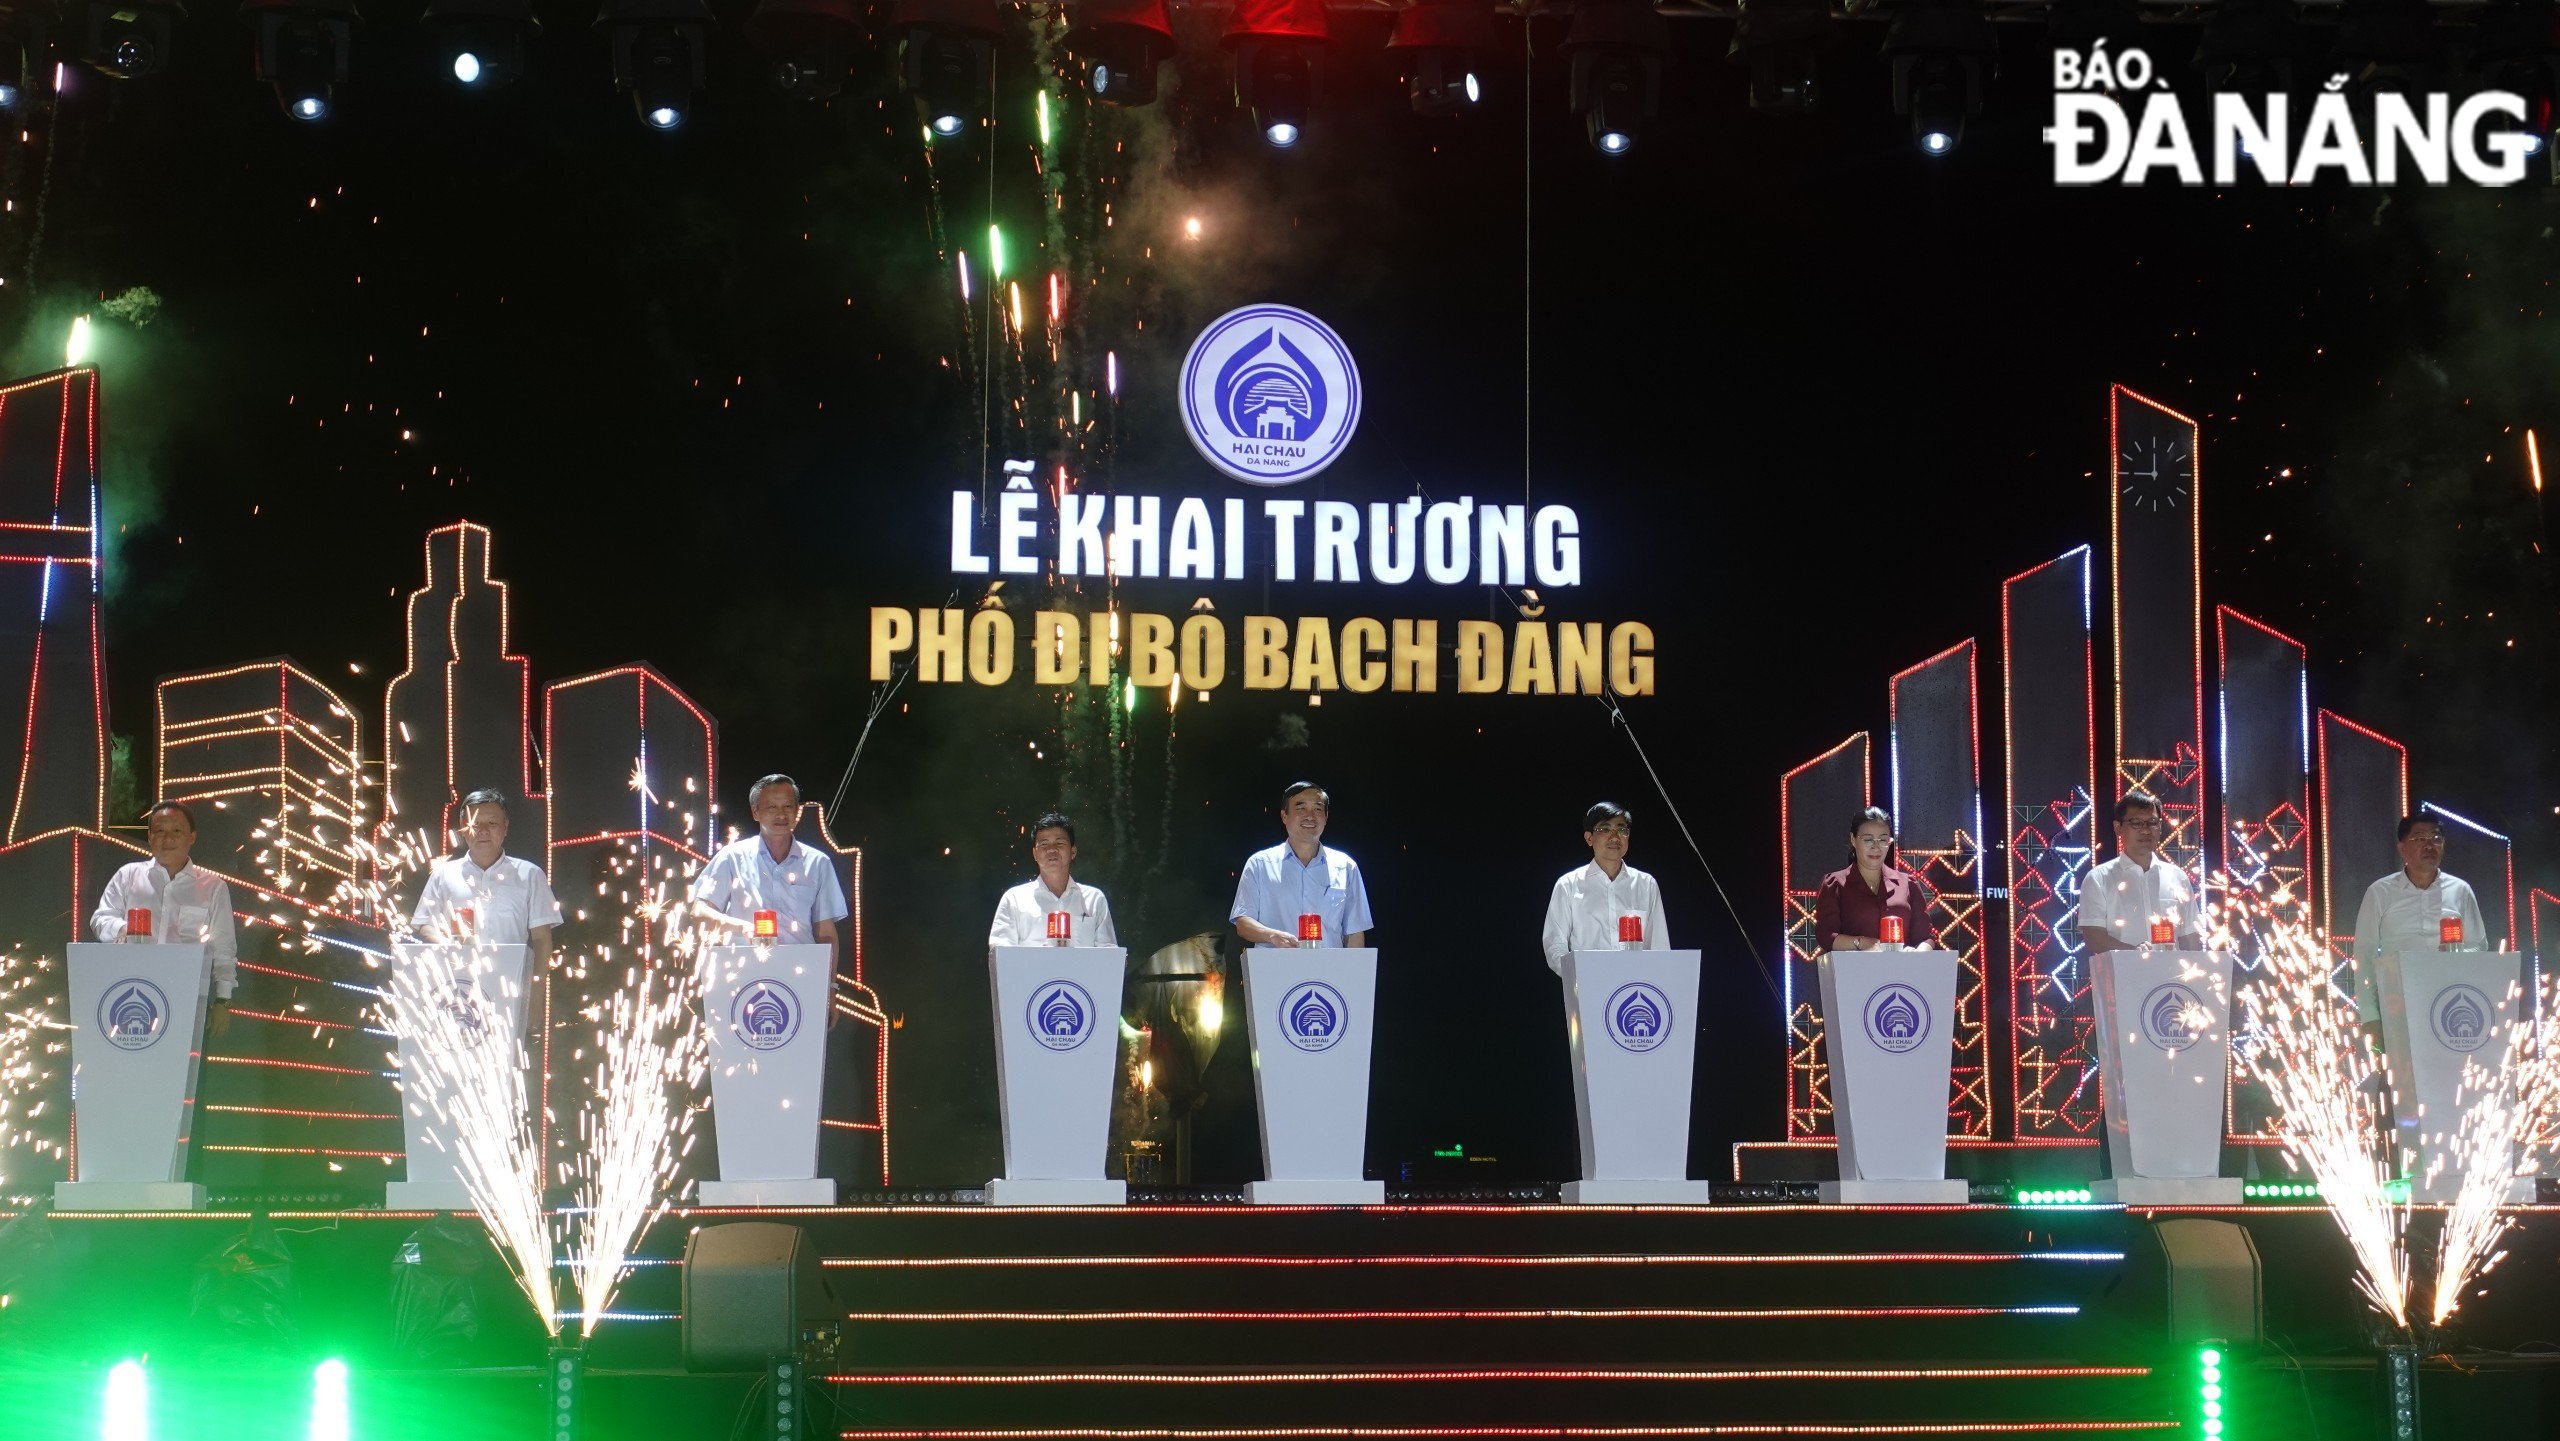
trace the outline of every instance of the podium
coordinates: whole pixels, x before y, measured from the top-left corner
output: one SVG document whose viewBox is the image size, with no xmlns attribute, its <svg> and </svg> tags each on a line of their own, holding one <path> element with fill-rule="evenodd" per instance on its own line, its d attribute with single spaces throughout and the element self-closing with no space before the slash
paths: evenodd
<svg viewBox="0 0 2560 1441">
<path fill-rule="evenodd" d="M 1620 950 L 1574 952 L 1565 959 L 1563 975 L 1581 1147 L 1582 1179 L 1564 1185 L 1562 1199 L 1569 1204 L 1706 1204 L 1708 1183 L 1687 1179 L 1690 1112 L 1701 960 L 1698 950 Z"/>
<path fill-rule="evenodd" d="M 1245 952 L 1244 967 L 1251 1046 L 1266 1177 L 1244 1187 L 1248 1204 L 1382 1204 L 1385 1185 L 1363 1177 L 1377 951 L 1373 949 L 1252 947 Z"/>
<path fill-rule="evenodd" d="M 2513 1077 L 2502 1072 L 2507 1037 L 2516 1021 L 2520 958 L 2511 952 L 2409 951 L 2376 957 L 2385 1046 L 2398 1095 L 2393 1110 L 2398 1130 L 2394 1158 L 2415 1151 L 2410 1199 L 2422 1203 L 2452 1202 L 2461 1178 L 2443 1156 L 2466 1105 L 2479 1095 L 2461 1087 L 2466 1063 L 2492 1069 L 2490 1085 L 2511 1100 Z M 2530 1204 L 2536 1191 L 2532 1177 L 2518 1177 L 2511 1186 L 2511 1201 Z"/>
<path fill-rule="evenodd" d="M 202 1208 L 205 1188 L 184 1181 L 187 1143 L 210 979 L 203 945 L 78 942 L 67 949 L 76 1145 L 75 1179 L 56 1184 L 54 1205 L 61 1210 L 185 1210 Z"/>
<path fill-rule="evenodd" d="M 2110 1175 L 2091 1189 L 2093 1200 L 2131 1205 L 2240 1205 L 2243 1183 L 2220 1175 L 2230 1050 L 2229 1027 L 2232 963 L 2229 953 L 2159 950 L 2107 950 L 2090 957 Z"/>
<path fill-rule="evenodd" d="M 817 1176 L 828 1009 L 831 1000 L 833 951 L 827 944 L 800 944 L 763 947 L 716 947 L 704 951 L 703 1007 L 719 1177 L 699 1183 L 699 1200 L 706 1206 L 827 1206 L 835 1202 L 835 1182 Z"/>
<path fill-rule="evenodd" d="M 1817 961 L 1838 1149 L 1839 1180 L 1820 1184 L 1820 1199 L 1827 1203 L 1965 1203 L 1970 1197 L 1966 1181 L 1946 1178 L 1946 1150 L 1957 962 L 1953 951 L 1892 949 L 1830 952 Z"/>
<path fill-rule="evenodd" d="M 1118 1045 L 1119 1000 L 1126 968 L 1126 950 L 1118 947 L 998 946 L 990 954 L 1005 1173 L 986 1186 L 989 1205 L 1118 1205 L 1126 1200 L 1126 1183 L 1104 1177 Z"/>
<path fill-rule="evenodd" d="M 406 1178 L 386 1185 L 386 1209 L 471 1211 L 476 1207 L 456 1163 L 452 1127 L 438 1116 L 438 1098 L 425 1093 L 428 1072 L 418 1055 L 425 1038 L 403 1033 L 399 1042 Z M 485 1024 L 510 1043 L 500 1049 L 509 1064 L 524 1064 L 514 1040 L 523 1034 L 527 946 L 505 945 L 403 943 L 395 947 L 395 965 L 433 969 L 451 978 L 457 1004 L 470 1006 L 478 1024 Z M 496 1062 L 496 1055 L 463 1059 L 464 1064 Z"/>
</svg>

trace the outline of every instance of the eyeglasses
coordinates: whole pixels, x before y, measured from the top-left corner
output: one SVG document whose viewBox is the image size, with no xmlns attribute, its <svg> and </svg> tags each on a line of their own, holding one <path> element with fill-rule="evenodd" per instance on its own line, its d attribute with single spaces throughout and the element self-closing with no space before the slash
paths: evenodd
<svg viewBox="0 0 2560 1441">
<path fill-rule="evenodd" d="M 2158 830 L 2162 823 L 2159 818 L 2155 817 L 2133 817 L 2125 819 L 2119 823 L 2125 830 Z"/>
<path fill-rule="evenodd" d="M 1631 835 L 1631 828 L 1623 824 L 1605 824 L 1594 828 L 1593 833 L 1597 835 L 1625 838 Z"/>
</svg>

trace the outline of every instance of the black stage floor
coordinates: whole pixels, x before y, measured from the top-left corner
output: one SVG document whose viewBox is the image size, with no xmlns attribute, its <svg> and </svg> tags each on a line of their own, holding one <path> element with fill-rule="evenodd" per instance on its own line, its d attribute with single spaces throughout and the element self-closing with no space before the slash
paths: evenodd
<svg viewBox="0 0 2560 1441">
<path fill-rule="evenodd" d="M 2221 1437 L 2379 1438 L 2374 1341 L 2337 1230 L 2322 1209 L 2280 1206 L 2165 1212 L 2082 1206 L 1835 1208 L 1787 1204 L 1620 1210 L 1540 1204 L 1429 1202 L 1368 1208 L 1286 1209 L 1194 1202 L 1074 1212 L 888 1201 L 808 1211 L 680 1211 L 663 1220 L 589 1350 L 580 1439 L 760 1435 L 754 1376 L 685 1374 L 680 1353 L 681 1255 L 689 1228 L 742 1219 L 783 1220 L 810 1231 L 846 1327 L 810 1437 L 902 1438 L 1485 1436 L 2206 1436 L 2195 1339 L 2172 1334 L 2158 1219 L 2201 1216 L 2240 1224 L 2261 1255 L 2267 1340 L 2229 1346 Z M 0 1437 L 247 1441 L 312 1438 L 312 1366 L 333 1357 L 349 1367 L 353 1441 L 547 1436 L 544 1341 L 523 1298 L 484 1247 L 410 1249 L 426 1215 L 279 1210 L 264 1219 L 290 1263 L 289 1281 L 236 1259 L 250 1214 L 31 1218 L 0 1236 Z M 2425 1434 L 2471 1438 L 2560 1436 L 2560 1207 L 2520 1210 L 2506 1258 L 2423 1375 Z M 134 1436 L 101 1429 L 109 1367 L 143 1359 L 150 1427 Z"/>
</svg>

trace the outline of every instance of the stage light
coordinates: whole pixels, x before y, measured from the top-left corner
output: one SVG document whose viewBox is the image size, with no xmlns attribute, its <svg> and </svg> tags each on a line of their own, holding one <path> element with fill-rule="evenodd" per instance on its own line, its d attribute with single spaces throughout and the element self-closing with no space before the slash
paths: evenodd
<svg viewBox="0 0 2560 1441">
<path fill-rule="evenodd" d="M 913 97 L 920 117 L 936 137 L 955 138 L 983 120 L 987 113 L 988 89 L 997 24 L 996 0 L 898 0 L 891 23 L 899 37 L 901 84 Z"/>
<path fill-rule="evenodd" d="M 2294 0 L 2220 0 L 2206 15 L 2193 61 L 2212 91 L 2256 95 L 2288 92 L 2291 88 L 2295 55 L 2298 48 L 2297 6 Z"/>
<path fill-rule="evenodd" d="M 831 100 L 841 92 L 853 51 L 868 36 L 862 13 L 851 0 L 760 0 L 744 25 L 747 36 L 767 62 L 775 87 L 784 94 L 813 101 Z"/>
<path fill-rule="evenodd" d="M 1981 109 L 1983 72 L 1994 60 L 1996 44 L 1990 21 L 1971 0 L 1908 0 L 1896 10 L 1883 48 L 1891 63 L 1896 113 L 1908 118 L 1913 136 L 1926 154 L 1948 154 L 1960 144 L 1966 119 Z"/>
<path fill-rule="evenodd" d="M 1158 95 L 1160 65 L 1176 51 L 1164 0 L 1070 0 L 1066 49 L 1082 64 L 1086 90 L 1099 103 L 1132 107 L 1153 104 Z"/>
<path fill-rule="evenodd" d="M 138 1360 L 127 1359 L 117 1363 L 110 1371 L 105 1388 L 100 1431 L 101 1441 L 149 1441 L 148 1382 L 143 1366 Z"/>
<path fill-rule="evenodd" d="M 74 13 L 73 59 L 113 78 L 142 78 L 159 73 L 168 63 L 176 24 L 185 17 L 184 7 L 175 0 L 79 0 Z"/>
<path fill-rule="evenodd" d="M 1322 93 L 1318 60 L 1331 35 L 1322 0 L 1239 0 L 1223 40 L 1234 55 L 1234 78 L 1237 104 L 1247 111 L 1266 143 L 1277 149 L 1294 146 L 1303 136 Z"/>
<path fill-rule="evenodd" d="M 454 80 L 467 87 L 497 86 L 511 83 L 525 72 L 529 47 L 541 28 L 529 0 L 429 0 L 420 20 Z"/>
<path fill-rule="evenodd" d="M 1816 110 L 1819 100 L 1818 53 L 1829 40 L 1829 7 L 1825 0 L 1742 0 L 1728 58 L 1748 68 L 1750 103 L 1755 110 L 1800 113 Z"/>
<path fill-rule="evenodd" d="M 706 35 L 713 16 L 706 0 L 605 0 L 595 26 L 609 33 L 616 88 L 631 91 L 636 113 L 652 128 L 664 131 L 678 128 L 690 114 L 693 102 L 704 82 Z"/>
<path fill-rule="evenodd" d="M 87 363 L 91 350 L 91 324 L 88 316 L 81 315 L 74 318 L 69 331 L 65 351 L 65 368 L 77 368 Z"/>
<path fill-rule="evenodd" d="M 348 1371 L 344 1363 L 336 1358 L 322 1361 L 315 1369 L 308 1433 L 309 1441 L 350 1441 Z"/>
<path fill-rule="evenodd" d="M 2549 156 L 2554 125 L 2554 97 L 2560 93 L 2560 9 L 2550 0 L 2502 0 L 2483 11 L 2474 25 L 2473 61 L 2483 90 L 2508 92 L 2523 98 L 2527 115 L 2520 121 L 2504 121 L 2504 127 L 2521 132 L 2526 156 L 2539 159 Z"/>
<path fill-rule="evenodd" d="M 1491 0 L 1419 0 L 1399 10 L 1389 48 L 1408 53 L 1408 97 L 1415 114 L 1452 116 L 1482 101 L 1481 73 L 1482 59 L 1496 47 Z"/>
<path fill-rule="evenodd" d="M 353 29 L 359 19 L 353 0 L 246 0 L 241 16 L 256 32 L 256 78 L 274 87 L 280 104 L 292 118 L 308 122 L 323 119 L 331 112 L 335 86 L 346 82 Z"/>
<path fill-rule="evenodd" d="M 1589 141 L 1604 154 L 1617 155 L 1631 151 L 1644 123 L 1658 108 L 1661 68 L 1667 48 L 1667 24 L 1646 0 L 1581 0 L 1565 42 L 1571 63 L 1570 100 L 1573 111 L 1584 118 Z"/>
</svg>

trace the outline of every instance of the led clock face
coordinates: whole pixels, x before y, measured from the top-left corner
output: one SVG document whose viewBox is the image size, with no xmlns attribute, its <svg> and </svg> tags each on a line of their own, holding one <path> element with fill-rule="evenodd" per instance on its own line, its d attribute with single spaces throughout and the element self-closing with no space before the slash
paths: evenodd
<svg viewBox="0 0 2560 1441">
<path fill-rule="evenodd" d="M 2190 501 L 2194 479 L 2194 456 L 2184 437 L 2156 435 L 2131 438 L 2119 455 L 2117 471 L 2121 498 L 2127 509 L 2157 512 L 2177 511 Z"/>
</svg>

